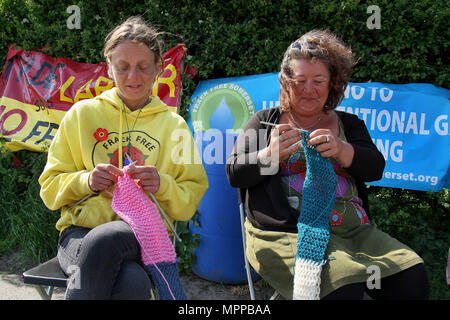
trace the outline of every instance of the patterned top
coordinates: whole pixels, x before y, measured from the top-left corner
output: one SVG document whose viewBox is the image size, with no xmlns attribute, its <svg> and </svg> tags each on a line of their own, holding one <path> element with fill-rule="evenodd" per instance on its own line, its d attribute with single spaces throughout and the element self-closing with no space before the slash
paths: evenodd
<svg viewBox="0 0 450 320">
<path fill-rule="evenodd" d="M 367 215 L 362 206 L 362 201 L 358 196 L 358 194 L 354 179 L 334 160 L 332 160 L 333 167 L 337 175 L 338 181 L 335 204 L 330 219 L 330 232 L 336 234 L 343 236 L 362 225 L 370 223 Z M 281 163 L 281 174 L 283 183 L 283 187 L 291 206 L 299 211 L 303 192 L 303 185 L 305 180 L 306 170 L 306 162 L 303 147 L 294 153 L 286 160 Z M 339 139 L 346 141 L 341 121 L 339 123 L 340 132 Z"/>
</svg>

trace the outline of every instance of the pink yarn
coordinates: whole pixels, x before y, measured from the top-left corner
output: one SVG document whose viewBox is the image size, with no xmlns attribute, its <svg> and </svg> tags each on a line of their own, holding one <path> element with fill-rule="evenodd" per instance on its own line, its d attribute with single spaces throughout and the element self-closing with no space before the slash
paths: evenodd
<svg viewBox="0 0 450 320">
<path fill-rule="evenodd" d="M 112 209 L 126 222 L 131 226 L 141 247 L 141 258 L 145 265 L 154 264 L 162 262 L 170 262 L 174 263 L 176 260 L 176 254 L 163 221 L 155 205 L 136 182 L 127 173 L 127 167 L 123 169 L 124 175 L 119 177 L 113 194 L 112 205 Z"/>
</svg>

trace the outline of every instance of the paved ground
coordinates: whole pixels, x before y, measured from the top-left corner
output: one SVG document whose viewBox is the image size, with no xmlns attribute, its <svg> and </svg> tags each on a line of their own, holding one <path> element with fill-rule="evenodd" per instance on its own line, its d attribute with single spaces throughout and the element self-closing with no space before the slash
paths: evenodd
<svg viewBox="0 0 450 320">
<path fill-rule="evenodd" d="M 247 286 L 243 285 L 228 285 L 204 280 L 194 275 L 180 277 L 189 300 L 249 300 L 249 295 Z M 27 285 L 23 284 L 21 275 L 6 273 L 0 273 L 0 300 L 39 300 L 41 299 L 38 293 L 32 285 Z M 269 293 L 265 294 L 262 292 L 267 290 L 261 290 L 261 285 L 257 284 L 255 289 L 257 298 L 262 299 L 269 299 Z M 64 300 L 64 291 L 60 288 L 55 288 L 52 299 L 55 300 Z"/>
<path fill-rule="evenodd" d="M 22 272 L 29 268 L 30 264 L 23 261 L 18 252 L 7 256 L 0 257 L 0 300 L 37 300 L 41 299 L 37 291 L 32 285 L 25 285 L 22 280 Z M 193 300 L 250 300 L 248 285 L 232 285 L 213 282 L 205 280 L 193 274 L 189 275 L 182 275 L 181 280 L 185 289 L 188 299 Z M 255 286 L 255 294 L 257 299 L 269 299 L 273 290 L 260 281 Z M 56 287 L 53 296 L 53 300 L 60 300 L 64 299 L 64 290 Z"/>
</svg>

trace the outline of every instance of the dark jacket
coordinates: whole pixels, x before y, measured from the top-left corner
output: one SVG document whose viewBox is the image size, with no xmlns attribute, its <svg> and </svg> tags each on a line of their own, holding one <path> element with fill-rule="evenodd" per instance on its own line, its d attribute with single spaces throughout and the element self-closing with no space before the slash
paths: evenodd
<svg viewBox="0 0 450 320">
<path fill-rule="evenodd" d="M 227 159 L 226 170 L 229 183 L 233 187 L 246 189 L 245 201 L 247 208 L 248 218 L 255 227 L 264 230 L 291 232 L 297 232 L 297 223 L 299 212 L 290 206 L 283 190 L 279 169 L 275 175 L 261 175 L 260 169 L 263 164 L 257 163 L 257 152 L 269 145 L 271 126 L 260 124 L 260 120 L 278 124 L 282 113 L 280 108 L 272 108 L 259 111 L 251 118 L 237 139 L 233 150 Z M 353 114 L 336 111 L 342 122 L 347 142 L 352 144 L 355 152 L 352 164 L 346 170 L 356 181 L 359 196 L 362 200 L 367 214 L 369 214 L 366 187 L 364 182 L 381 180 L 385 164 L 384 158 L 375 146 L 363 121 Z"/>
</svg>

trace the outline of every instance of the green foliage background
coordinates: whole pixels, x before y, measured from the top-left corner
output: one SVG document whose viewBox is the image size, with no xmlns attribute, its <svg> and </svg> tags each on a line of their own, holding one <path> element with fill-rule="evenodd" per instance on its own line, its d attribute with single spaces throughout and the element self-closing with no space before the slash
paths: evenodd
<svg viewBox="0 0 450 320">
<path fill-rule="evenodd" d="M 186 43 L 188 50 L 185 61 L 197 69 L 197 76 L 193 80 L 183 77 L 182 115 L 186 116 L 190 97 L 198 81 L 206 79 L 277 72 L 284 52 L 288 45 L 307 31 L 317 28 L 327 28 L 351 45 L 359 61 L 351 78 L 352 82 L 376 81 L 390 83 L 425 82 L 449 88 L 449 33 L 450 9 L 447 0 L 423 0 L 419 1 L 397 0 L 362 1 L 352 0 L 337 1 L 269 0 L 200 0 L 108 1 L 0 0 L 0 65 L 4 64 L 9 44 L 32 50 L 43 48 L 45 53 L 53 57 L 62 56 L 81 62 L 97 63 L 103 61 L 102 50 L 104 37 L 116 25 L 131 15 L 141 15 L 163 31 L 167 49 L 180 42 Z M 370 187 L 372 219 L 383 230 L 407 244 L 422 256 L 428 269 L 433 299 L 450 299 L 450 293 L 445 282 L 445 266 L 450 243 L 449 190 L 434 193 Z M 22 168 L 14 169 L 11 152 L 0 152 L 0 255 L 17 248 L 36 261 L 42 261 L 55 254 L 58 232 L 53 228 L 59 214 L 45 208 L 40 200 L 37 179 L 45 163 L 45 153 L 22 151 L 15 154 L 26 166 Z M 381 29 L 368 30 L 366 22 L 370 15 L 367 11 L 369 5 L 380 6 Z M 81 10 L 81 29 L 68 29 L 67 20 L 74 12 L 66 12 L 69 5 L 77 5 Z M 187 272 L 192 261 L 190 244 L 186 242 L 180 251 L 186 262 L 181 268 Z M 182 225 L 187 239 L 189 233 Z"/>
</svg>

